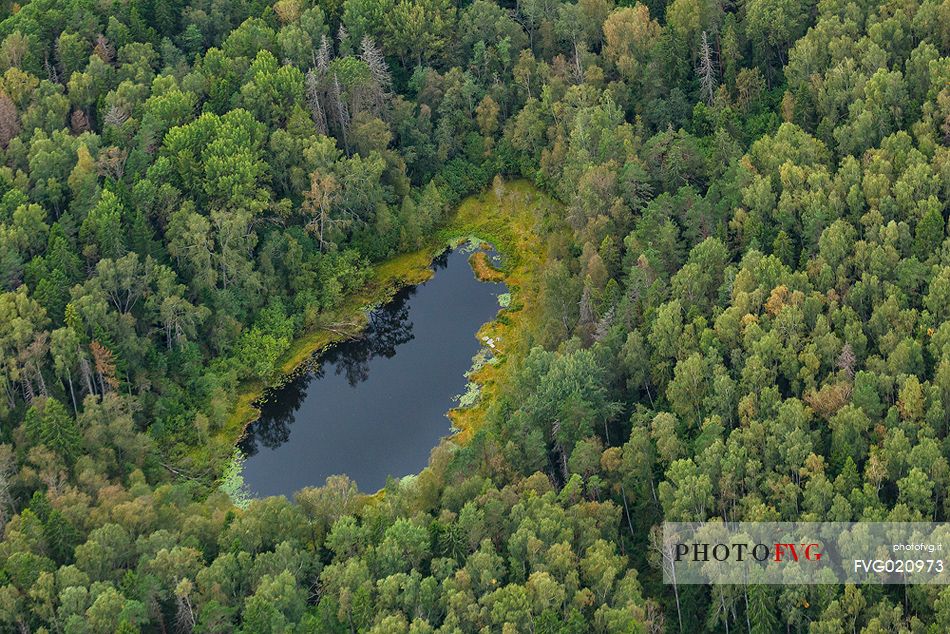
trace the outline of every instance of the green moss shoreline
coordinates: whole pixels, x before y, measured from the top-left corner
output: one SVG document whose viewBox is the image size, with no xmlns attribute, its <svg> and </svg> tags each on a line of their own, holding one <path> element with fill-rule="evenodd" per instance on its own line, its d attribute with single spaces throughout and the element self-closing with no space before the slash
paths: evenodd
<svg viewBox="0 0 950 634">
<path fill-rule="evenodd" d="M 234 447 L 249 425 L 260 416 L 257 404 L 269 388 L 277 386 L 291 377 L 308 361 L 333 344 L 359 336 L 365 328 L 369 311 L 391 300 L 401 288 L 424 282 L 432 276 L 431 263 L 443 250 L 473 238 L 491 243 L 502 256 L 502 273 L 511 295 L 511 303 L 473 336 L 492 337 L 495 347 L 493 351 L 499 362 L 486 365 L 469 376 L 470 380 L 478 384 L 481 396 L 477 404 L 469 408 L 453 410 L 448 414 L 457 432 L 453 437 L 454 442 L 465 443 L 482 424 L 487 404 L 495 392 L 499 372 L 503 371 L 505 358 L 517 350 L 527 348 L 536 291 L 535 278 L 547 256 L 545 241 L 540 238 L 542 219 L 560 205 L 523 179 L 464 199 L 422 249 L 391 258 L 374 266 L 368 282 L 363 288 L 347 297 L 336 309 L 322 315 L 318 326 L 296 338 L 281 359 L 278 380 L 268 384 L 257 380 L 244 382 L 226 423 L 210 434 L 207 444 L 195 448 L 189 457 L 194 463 L 218 467 L 233 455 Z"/>
</svg>

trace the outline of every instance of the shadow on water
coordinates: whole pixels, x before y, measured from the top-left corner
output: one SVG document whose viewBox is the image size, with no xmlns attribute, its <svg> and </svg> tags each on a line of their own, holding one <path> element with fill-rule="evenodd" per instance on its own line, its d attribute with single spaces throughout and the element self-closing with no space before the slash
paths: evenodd
<svg viewBox="0 0 950 634">
<path fill-rule="evenodd" d="M 250 491 L 261 495 L 288 494 L 302 487 L 322 484 L 327 476 L 345 471 L 366 490 L 382 487 L 387 475 L 401 476 L 416 472 L 425 466 L 430 449 L 451 430 L 444 415 L 466 383 L 463 375 L 480 346 L 473 336 L 481 324 L 491 319 L 498 309 L 497 296 L 506 290 L 503 284 L 477 282 L 466 262 L 468 253 L 461 249 L 441 255 L 431 264 L 437 275 L 422 285 L 402 289 L 390 303 L 370 313 L 368 326 L 360 337 L 332 347 L 286 384 L 268 393 L 258 420 L 250 426 L 238 446 L 246 457 L 244 476 Z"/>
<path fill-rule="evenodd" d="M 328 349 L 317 359 L 312 360 L 310 367 L 285 385 L 269 394 L 259 419 L 249 429 L 239 446 L 247 458 L 258 452 L 258 444 L 266 448 L 273 449 L 288 441 L 290 434 L 290 426 L 307 395 L 310 384 L 325 378 L 327 367 L 331 367 L 334 374 L 343 376 L 352 388 L 369 378 L 370 362 L 374 357 L 392 358 L 398 346 L 413 339 L 413 324 L 409 319 L 409 308 L 407 301 L 415 291 L 417 287 L 407 287 L 399 292 L 391 303 L 371 313 L 368 324 L 360 338 L 344 342 Z"/>
</svg>

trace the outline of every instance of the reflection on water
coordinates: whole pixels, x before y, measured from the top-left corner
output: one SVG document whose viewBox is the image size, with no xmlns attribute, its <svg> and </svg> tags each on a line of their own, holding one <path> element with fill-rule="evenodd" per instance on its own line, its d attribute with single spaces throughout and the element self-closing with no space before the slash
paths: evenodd
<svg viewBox="0 0 950 634">
<path fill-rule="evenodd" d="M 369 378 L 370 362 L 375 357 L 392 358 L 396 353 L 396 347 L 414 339 L 413 324 L 409 319 L 409 306 L 407 301 L 416 291 L 416 287 L 408 287 L 399 292 L 391 303 L 371 313 L 368 325 L 360 338 L 344 342 L 325 351 L 320 358 L 311 360 L 310 366 L 298 377 L 280 389 L 269 394 L 260 418 L 250 426 L 239 447 L 247 458 L 258 452 L 258 445 L 273 449 L 288 441 L 290 434 L 290 425 L 304 401 L 311 383 L 325 378 L 327 367 L 332 367 L 334 375 L 342 375 L 350 386 L 354 387 Z"/>
<path fill-rule="evenodd" d="M 450 429 L 444 413 L 453 406 L 453 396 L 462 392 L 466 381 L 464 374 L 480 345 L 473 336 L 481 324 L 490 320 L 498 309 L 497 295 L 506 291 L 503 284 L 477 282 L 466 261 L 468 253 L 458 250 L 443 254 L 432 263 L 437 275 L 422 285 L 403 289 L 389 304 L 372 312 L 362 337 L 334 346 L 287 384 L 267 394 L 260 419 L 251 425 L 239 446 L 247 458 L 243 475 L 251 491 L 260 495 L 289 494 L 304 486 L 322 485 L 328 475 L 347 473 L 367 491 L 383 486 L 388 475 L 397 477 L 416 472 L 425 465 L 430 450 Z"/>
</svg>

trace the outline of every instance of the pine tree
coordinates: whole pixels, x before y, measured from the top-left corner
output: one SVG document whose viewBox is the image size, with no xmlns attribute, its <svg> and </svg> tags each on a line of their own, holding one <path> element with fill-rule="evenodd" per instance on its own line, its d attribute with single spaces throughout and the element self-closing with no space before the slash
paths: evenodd
<svg viewBox="0 0 950 634">
<path fill-rule="evenodd" d="M 64 406 L 54 398 L 45 397 L 37 399 L 28 411 L 24 423 L 24 428 L 29 439 L 35 445 L 44 445 L 61 456 L 66 462 L 70 463 L 79 455 L 81 448 L 81 435 L 75 421 L 68 413 Z"/>
<path fill-rule="evenodd" d="M 73 559 L 74 548 L 80 541 L 80 535 L 76 529 L 59 510 L 51 509 L 44 523 L 43 533 L 52 558 L 58 563 L 62 565 L 70 563 Z"/>
<path fill-rule="evenodd" d="M 761 585 L 750 585 L 747 590 L 747 608 L 750 634 L 770 634 L 778 630 L 778 620 L 772 609 L 772 600 L 768 587 Z"/>
</svg>

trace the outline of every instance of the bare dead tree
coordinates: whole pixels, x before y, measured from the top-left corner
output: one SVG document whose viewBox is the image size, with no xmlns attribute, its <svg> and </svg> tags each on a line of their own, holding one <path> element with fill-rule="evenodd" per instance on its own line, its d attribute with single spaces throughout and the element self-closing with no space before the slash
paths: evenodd
<svg viewBox="0 0 950 634">
<path fill-rule="evenodd" d="M 46 71 L 48 80 L 52 83 L 59 83 L 59 77 L 57 69 L 55 64 L 51 64 L 49 60 L 49 54 L 47 51 L 44 55 L 44 70 Z"/>
<path fill-rule="evenodd" d="M 661 634 L 666 631 L 665 624 L 665 616 L 660 606 L 654 600 L 647 600 L 646 605 L 645 625 L 649 634 Z"/>
<path fill-rule="evenodd" d="M 307 72 L 305 80 L 306 99 L 312 118 L 320 133 L 325 135 L 329 135 L 329 119 L 327 111 L 327 107 L 333 104 L 328 104 L 330 88 L 328 80 L 328 75 L 330 64 L 333 58 L 332 46 L 328 37 L 323 35 L 319 46 L 313 54 L 313 67 Z M 330 116 L 334 114 L 331 106 Z"/>
<path fill-rule="evenodd" d="M 90 125 L 86 113 L 81 109 L 77 109 L 72 112 L 70 118 L 70 125 L 72 130 L 76 135 L 90 130 Z"/>
<path fill-rule="evenodd" d="M 594 322 L 596 318 L 592 303 L 591 289 L 589 284 L 585 284 L 579 303 L 579 320 L 581 324 L 588 325 Z"/>
<path fill-rule="evenodd" d="M 104 118 L 104 123 L 108 125 L 120 126 L 126 122 L 129 117 L 129 113 L 119 106 L 115 104 L 111 105 Z"/>
<path fill-rule="evenodd" d="M 329 40 L 327 36 L 323 35 L 321 39 L 321 45 L 317 50 L 315 56 L 315 66 L 320 74 L 324 74 L 328 71 L 329 64 L 333 56 Z"/>
<path fill-rule="evenodd" d="M 347 30 L 343 24 L 341 23 L 337 33 L 337 41 L 338 51 L 343 56 L 348 49 L 349 43 L 349 35 Z"/>
<path fill-rule="evenodd" d="M 44 332 L 36 336 L 30 344 L 16 354 L 16 360 L 22 392 L 27 403 L 31 405 L 38 396 L 48 396 L 48 391 L 42 371 L 42 363 L 48 351 L 48 334 Z"/>
<path fill-rule="evenodd" d="M 341 135 L 344 148 L 349 152 L 349 148 L 347 140 L 347 135 L 350 124 L 350 117 L 348 105 L 344 99 L 343 94 L 338 75 L 334 74 L 332 82 L 330 86 L 331 98 L 334 107 L 336 123 Z"/>
<path fill-rule="evenodd" d="M 673 588 L 679 626 L 679 632 L 683 631 L 682 615 L 678 589 L 678 583 L 676 571 L 676 561 L 672 539 L 664 531 L 659 524 L 650 529 L 649 538 L 650 551 L 647 557 L 654 565 L 662 569 L 665 577 L 669 580 Z"/>
<path fill-rule="evenodd" d="M 843 370 L 849 379 L 853 379 L 855 372 L 856 357 L 852 347 L 849 343 L 845 343 L 837 360 L 837 365 L 839 369 Z"/>
<path fill-rule="evenodd" d="M 716 605 L 716 611 L 711 617 L 714 623 L 718 623 L 720 619 L 724 627 L 726 634 L 730 634 L 730 617 L 734 617 L 734 602 L 731 596 L 728 605 L 726 601 L 727 596 L 727 586 L 715 585 L 713 588 L 713 601 Z"/>
<path fill-rule="evenodd" d="M 124 175 L 125 164 L 128 156 L 128 151 L 115 146 L 111 146 L 100 151 L 97 160 L 97 171 L 101 177 L 111 177 L 119 181 Z"/>
<path fill-rule="evenodd" d="M 106 63 L 111 64 L 115 58 L 115 48 L 104 35 L 100 34 L 96 39 L 96 43 L 94 47 L 93 53 L 101 58 Z"/>
<path fill-rule="evenodd" d="M 28 376 L 24 375 L 21 379 L 21 386 L 23 391 L 24 399 L 28 405 L 32 405 L 36 397 L 32 384 Z"/>
<path fill-rule="evenodd" d="M 324 135 L 328 135 L 328 127 L 327 118 L 321 102 L 321 91 L 320 80 L 314 69 L 310 69 L 307 73 L 305 82 L 307 103 L 311 113 L 311 116 L 319 132 Z"/>
<path fill-rule="evenodd" d="M 180 634 L 190 634 L 193 630 L 196 624 L 196 617 L 194 607 L 190 597 L 193 590 L 193 583 L 188 579 L 182 579 L 177 585 L 175 590 L 176 600 L 176 610 L 175 631 Z"/>
<path fill-rule="evenodd" d="M 576 83 L 583 83 L 584 79 L 584 72 L 582 57 L 583 49 L 586 49 L 585 45 L 577 40 L 574 40 L 573 45 L 573 54 L 572 73 Z"/>
<path fill-rule="evenodd" d="M 700 89 L 701 95 L 708 105 L 712 105 L 718 84 L 717 73 L 717 64 L 714 56 L 714 52 L 709 42 L 707 32 L 703 30 L 701 38 L 699 61 L 696 70 L 700 80 Z"/>
<path fill-rule="evenodd" d="M 369 69 L 372 80 L 372 85 L 370 97 L 377 115 L 384 110 L 392 95 L 392 78 L 388 66 L 382 53 L 376 46 L 374 40 L 367 35 L 363 37 L 361 44 L 361 52 L 360 59 L 366 64 Z"/>
<path fill-rule="evenodd" d="M 361 44 L 361 53 L 360 58 L 367 64 L 375 82 L 377 83 L 381 91 L 387 95 L 391 94 L 392 84 L 392 78 L 388 66 L 382 53 L 376 45 L 373 39 L 368 35 L 363 37 Z"/>
<path fill-rule="evenodd" d="M 611 306 L 597 322 L 594 334 L 594 341 L 601 341 L 605 340 L 609 333 L 610 327 L 613 325 L 616 311 L 614 306 Z"/>
<path fill-rule="evenodd" d="M 80 371 L 84 382 L 87 394 L 96 394 L 96 385 L 93 378 L 92 366 L 80 347 L 79 352 Z"/>
<path fill-rule="evenodd" d="M 304 198 L 302 209 L 309 219 L 306 228 L 317 236 L 321 252 L 329 245 L 325 238 L 327 231 L 331 228 L 333 221 L 331 214 L 331 209 L 338 196 L 339 186 L 335 177 L 331 174 L 323 174 L 317 170 L 311 174 L 311 188 L 304 193 Z"/>
</svg>

